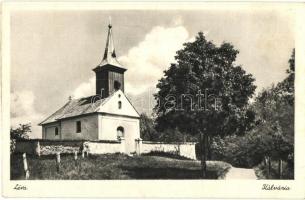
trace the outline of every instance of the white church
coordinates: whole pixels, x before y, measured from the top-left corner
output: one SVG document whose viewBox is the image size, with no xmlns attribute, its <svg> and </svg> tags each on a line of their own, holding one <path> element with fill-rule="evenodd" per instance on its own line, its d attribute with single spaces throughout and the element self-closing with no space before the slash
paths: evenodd
<svg viewBox="0 0 305 200">
<path fill-rule="evenodd" d="M 125 137 L 126 146 L 126 150 L 130 152 L 133 151 L 136 137 L 140 139 L 139 114 L 125 95 L 124 92 L 124 73 L 127 69 L 122 66 L 117 60 L 112 35 L 112 25 L 108 24 L 108 33 L 104 55 L 102 61 L 97 67 L 93 69 L 96 75 L 96 94 L 92 96 L 75 99 L 71 99 L 62 107 L 39 124 L 42 126 L 42 138 L 50 140 L 88 140 L 92 141 L 103 140 L 116 140 L 121 137 Z"/>
</svg>

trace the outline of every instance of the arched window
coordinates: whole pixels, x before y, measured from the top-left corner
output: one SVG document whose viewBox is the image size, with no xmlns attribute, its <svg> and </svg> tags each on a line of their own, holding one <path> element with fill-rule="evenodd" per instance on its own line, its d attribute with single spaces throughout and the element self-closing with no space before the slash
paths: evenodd
<svg viewBox="0 0 305 200">
<path fill-rule="evenodd" d="M 58 134 L 58 127 L 55 127 L 55 136 L 59 135 Z"/>
<path fill-rule="evenodd" d="M 118 109 L 121 109 L 122 107 L 122 102 L 120 101 L 118 101 Z"/>
<path fill-rule="evenodd" d="M 121 126 L 120 125 L 117 129 L 117 137 L 119 138 L 124 137 L 124 128 Z"/>
</svg>

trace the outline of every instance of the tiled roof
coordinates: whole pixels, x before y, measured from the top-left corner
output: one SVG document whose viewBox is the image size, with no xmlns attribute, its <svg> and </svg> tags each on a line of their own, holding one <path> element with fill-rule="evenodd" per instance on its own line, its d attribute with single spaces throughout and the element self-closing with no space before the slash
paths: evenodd
<svg viewBox="0 0 305 200">
<path fill-rule="evenodd" d="M 53 114 L 39 124 L 39 125 L 51 123 L 61 119 L 77 116 L 85 114 L 93 113 L 98 111 L 101 105 L 103 105 L 111 96 L 108 97 L 100 100 L 99 96 L 90 96 L 88 97 L 87 97 L 76 99 L 69 100 L 63 107 L 58 110 Z"/>
</svg>

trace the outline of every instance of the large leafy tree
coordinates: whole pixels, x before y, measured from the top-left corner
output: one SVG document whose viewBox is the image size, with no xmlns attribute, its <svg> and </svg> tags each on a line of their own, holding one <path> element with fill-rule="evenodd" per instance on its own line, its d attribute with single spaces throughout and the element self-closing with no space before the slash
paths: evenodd
<svg viewBox="0 0 305 200">
<path fill-rule="evenodd" d="M 184 48 L 178 51 L 175 57 L 176 63 L 171 64 L 168 70 L 164 71 L 164 77 L 159 80 L 157 87 L 159 90 L 155 96 L 159 104 L 155 108 L 157 129 L 161 131 L 165 130 L 169 128 L 173 129 L 177 128 L 185 134 L 197 135 L 200 133 L 210 136 L 219 135 L 223 136 L 233 134 L 242 134 L 253 126 L 254 114 L 248 107 L 248 102 L 255 90 L 254 79 L 252 75 L 245 72 L 242 67 L 234 63 L 239 52 L 229 43 L 224 43 L 218 47 L 210 41 L 207 41 L 202 32 L 199 32 L 194 42 L 189 42 L 184 44 Z M 205 102 L 205 96 L 208 97 Z"/>
<path fill-rule="evenodd" d="M 291 168 L 293 169 L 294 161 L 294 95 L 295 63 L 295 50 L 293 50 L 291 57 L 289 60 L 289 68 L 287 71 L 288 76 L 276 85 L 262 91 L 257 97 L 253 106 L 256 112 L 257 127 L 253 131 L 255 136 L 260 138 L 262 142 L 257 147 L 261 146 L 262 151 L 260 151 L 262 155 L 279 161 L 283 160 L 287 161 Z"/>
<path fill-rule="evenodd" d="M 202 32 L 199 32 L 194 42 L 189 42 L 184 44 L 184 48 L 178 51 L 175 57 L 176 63 L 171 64 L 168 70 L 164 71 L 164 77 L 159 80 L 157 87 L 159 90 L 155 96 L 157 100 L 158 104 L 155 108 L 157 128 L 160 132 L 167 129 L 177 129 L 184 134 L 199 135 L 203 144 L 201 149 L 202 163 L 202 176 L 206 178 L 206 159 L 211 156 L 208 155 L 210 145 L 211 137 L 218 135 L 222 136 L 234 134 L 240 135 L 251 129 L 254 119 L 254 113 L 248 109 L 248 102 L 255 90 L 253 75 L 245 73 L 241 66 L 235 64 L 236 57 L 239 52 L 229 43 L 224 43 L 218 47 L 210 41 L 207 41 Z"/>
</svg>

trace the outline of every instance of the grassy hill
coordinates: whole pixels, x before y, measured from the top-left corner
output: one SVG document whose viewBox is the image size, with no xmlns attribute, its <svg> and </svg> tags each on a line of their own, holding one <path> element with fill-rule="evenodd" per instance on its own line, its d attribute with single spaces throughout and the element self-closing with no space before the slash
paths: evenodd
<svg viewBox="0 0 305 200">
<path fill-rule="evenodd" d="M 37 179 L 52 180 L 56 179 L 69 180 L 92 180 L 115 179 L 200 179 L 200 161 L 189 160 L 181 158 L 173 158 L 153 155 L 131 156 L 120 154 L 108 154 L 104 155 L 90 155 L 89 157 L 83 158 L 79 157 L 75 163 L 73 155 L 61 155 L 61 162 L 60 171 L 57 172 L 55 155 L 37 157 L 35 156 L 28 156 L 28 164 L 30 172 L 30 179 Z M 218 161 L 207 161 L 208 179 L 219 179 L 223 178 L 227 171 L 230 169 L 231 165 L 227 163 Z M 24 179 L 22 158 L 22 154 L 13 154 L 11 157 L 11 179 L 16 180 Z"/>
</svg>

